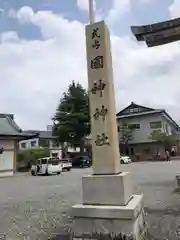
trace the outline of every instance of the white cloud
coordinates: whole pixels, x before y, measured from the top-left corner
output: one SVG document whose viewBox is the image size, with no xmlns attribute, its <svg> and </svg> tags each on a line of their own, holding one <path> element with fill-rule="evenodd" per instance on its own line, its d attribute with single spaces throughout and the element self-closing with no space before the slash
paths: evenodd
<svg viewBox="0 0 180 240">
<path fill-rule="evenodd" d="M 11 31 L 3 33 L 2 33 L 0 37 L 1 37 L 1 41 L 4 42 L 11 42 L 9 41 L 14 42 L 19 40 L 19 36 L 18 36 L 17 32 Z"/>
<path fill-rule="evenodd" d="M 24 6 L 17 11 L 13 9 L 10 9 L 9 11 L 9 15 L 8 13 L 9 18 L 17 19 L 19 22 L 19 23 L 23 24 L 26 23 L 26 24 L 28 23 L 32 23 L 34 18 L 34 13 L 31 7 L 27 6 Z"/>
<path fill-rule="evenodd" d="M 113 25 L 122 17 L 128 12 L 131 10 L 131 0 L 113 0 L 112 3 L 112 8 L 110 9 L 107 17 L 106 20 L 108 24 Z"/>
<path fill-rule="evenodd" d="M 178 0 L 174 0 L 172 4 L 171 4 L 169 8 L 170 14 L 171 17 L 174 18 L 179 17 L 180 15 L 180 1 Z"/>
<path fill-rule="evenodd" d="M 109 25 L 113 25 L 119 20 L 128 12 L 131 10 L 131 4 L 133 0 L 112 0 L 112 6 L 109 11 L 107 15 L 105 20 Z M 81 10 L 89 12 L 89 0 L 77 0 L 77 7 Z M 93 4 L 95 12 L 95 18 L 97 22 L 103 18 L 103 13 L 99 10 L 96 9 L 96 4 L 95 0 L 93 0 Z M 150 0 L 140 0 L 138 1 L 143 1 L 143 3 L 148 1 Z"/>
<path fill-rule="evenodd" d="M 73 79 L 78 80 L 83 86 L 87 86 L 86 62 L 85 51 L 84 25 L 77 21 L 69 21 L 60 15 L 56 15 L 51 12 L 43 11 L 34 12 L 27 6 L 13 13 L 20 23 L 25 23 L 33 24 L 40 29 L 42 36 L 42 40 L 22 40 L 15 32 L 9 32 L 1 34 L 2 42 L 0 46 L 0 64 L 1 66 L 0 77 L 3 88 L 0 95 L 0 106 L 1 112 L 14 112 L 21 127 L 28 128 L 41 128 L 50 123 L 50 119 L 55 110 L 62 93 L 65 91 Z M 140 104 L 145 104 L 156 107 L 167 107 L 173 117 L 180 120 L 180 115 L 177 110 L 180 99 L 179 94 L 180 82 L 179 84 L 180 45 L 178 42 L 163 46 L 149 49 L 144 45 L 140 45 L 127 36 L 123 37 L 112 35 L 111 37 L 116 95 L 117 111 L 132 101 L 134 101 Z"/>
<path fill-rule="evenodd" d="M 81 10 L 85 11 L 89 11 L 89 0 L 77 0 L 77 7 Z M 93 0 L 94 11 L 95 9 L 96 11 L 96 4 L 95 0 Z"/>
<path fill-rule="evenodd" d="M 24 23 L 28 23 L 33 21 L 34 13 L 31 7 L 27 6 L 23 6 L 17 13 L 17 18 L 19 21 L 19 22 L 23 24 Z"/>
</svg>

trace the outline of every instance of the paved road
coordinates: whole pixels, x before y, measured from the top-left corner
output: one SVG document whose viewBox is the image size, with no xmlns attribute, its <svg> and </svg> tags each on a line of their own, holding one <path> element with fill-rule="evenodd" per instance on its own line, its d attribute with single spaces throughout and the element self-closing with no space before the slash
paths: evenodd
<svg viewBox="0 0 180 240">
<path fill-rule="evenodd" d="M 71 226 L 70 210 L 70 206 L 81 201 L 81 176 L 91 173 L 91 169 L 80 169 L 62 173 L 60 176 L 36 177 L 32 177 L 27 175 L 18 175 L 13 178 L 8 178 L 0 179 L 0 239 L 29 239 L 24 237 L 30 236 L 32 240 L 43 240 L 48 239 L 48 236 L 53 236 L 69 230 Z M 172 240 L 180 239 L 180 211 L 180 195 L 174 191 L 176 186 L 175 179 L 176 174 L 180 168 L 180 161 L 175 161 L 171 163 L 135 163 L 123 166 L 123 171 L 130 171 L 132 175 L 132 180 L 134 187 L 134 193 L 144 192 L 146 217 L 148 223 L 149 233 L 152 237 L 148 238 L 159 240 L 165 238 Z"/>
</svg>

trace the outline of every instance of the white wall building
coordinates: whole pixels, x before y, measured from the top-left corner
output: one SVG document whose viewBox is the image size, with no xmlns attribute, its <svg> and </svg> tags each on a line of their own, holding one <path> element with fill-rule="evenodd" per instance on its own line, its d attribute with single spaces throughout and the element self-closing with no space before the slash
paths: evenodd
<svg viewBox="0 0 180 240">
<path fill-rule="evenodd" d="M 0 114 L 0 149 L 3 149 L 0 153 L 0 177 L 11 176 L 13 176 L 16 170 L 16 152 L 18 148 L 18 141 L 20 140 L 27 139 L 33 137 L 35 137 L 35 135 L 22 133 L 22 131 L 17 125 L 14 120 L 14 116 L 11 114 Z"/>
<path fill-rule="evenodd" d="M 135 104 L 133 101 L 131 104 L 117 114 L 117 120 L 119 136 L 119 143 L 122 139 L 123 130 L 122 129 L 124 124 L 126 124 L 133 129 L 132 138 L 128 142 L 127 150 L 125 149 L 126 154 L 132 156 L 140 153 L 146 155 L 153 156 L 156 152 L 158 148 L 163 154 L 164 150 L 164 146 L 160 143 L 151 139 L 152 131 L 159 131 L 167 134 L 168 135 L 178 135 L 180 131 L 180 127 L 178 125 L 170 116 L 164 109 L 155 109 Z"/>
</svg>

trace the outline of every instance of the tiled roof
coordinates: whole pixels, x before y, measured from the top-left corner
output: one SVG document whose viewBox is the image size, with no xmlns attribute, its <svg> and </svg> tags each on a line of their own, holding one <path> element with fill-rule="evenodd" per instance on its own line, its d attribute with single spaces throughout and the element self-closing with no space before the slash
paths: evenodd
<svg viewBox="0 0 180 240">
<path fill-rule="evenodd" d="M 38 135 L 39 138 L 48 139 L 55 139 L 58 137 L 54 136 L 53 137 L 52 131 L 46 131 L 32 130 L 26 130 L 28 131 L 24 131 L 24 133 L 39 134 Z"/>
<path fill-rule="evenodd" d="M 139 105 L 133 102 L 125 108 L 121 110 L 121 111 L 117 113 L 117 117 L 119 117 L 123 115 L 135 114 L 139 113 L 137 114 L 141 115 L 141 113 L 148 112 L 152 112 L 158 110 L 156 109 L 150 108 L 145 106 Z M 134 112 L 130 110 L 132 110 L 135 109 L 138 111 Z"/>
<path fill-rule="evenodd" d="M 0 117 L 0 134 L 9 134 L 11 135 L 16 134 L 21 132 L 17 130 L 11 125 L 6 117 Z"/>
<path fill-rule="evenodd" d="M 156 113 L 160 113 L 166 110 L 161 109 L 158 109 L 156 110 L 143 112 L 133 113 L 132 113 L 121 115 L 118 116 L 117 114 L 117 119 L 125 118 L 138 116 L 147 115 L 153 114 Z"/>
<path fill-rule="evenodd" d="M 31 139 L 32 135 L 33 134 L 24 134 L 24 133 L 15 122 L 13 118 L 13 115 L 11 114 L 0 114 L 0 136 L 13 136 L 26 137 L 30 137 Z"/>
</svg>

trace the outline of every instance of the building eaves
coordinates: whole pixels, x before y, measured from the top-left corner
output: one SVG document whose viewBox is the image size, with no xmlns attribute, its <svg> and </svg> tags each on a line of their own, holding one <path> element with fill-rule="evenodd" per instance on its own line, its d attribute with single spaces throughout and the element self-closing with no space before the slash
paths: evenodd
<svg viewBox="0 0 180 240">
<path fill-rule="evenodd" d="M 172 118 L 165 110 L 163 112 L 170 120 L 176 127 L 178 130 L 179 131 L 180 131 L 180 127 Z"/>
<path fill-rule="evenodd" d="M 46 131 L 32 130 L 28 130 L 23 132 L 34 134 L 38 134 L 38 137 L 42 139 L 55 139 L 58 137 L 54 136 L 53 135 L 52 131 Z"/>
<path fill-rule="evenodd" d="M 130 118 L 135 117 L 141 116 L 154 114 L 157 113 L 161 113 L 166 110 L 160 109 L 157 110 L 149 111 L 147 112 L 133 113 L 122 115 L 115 117 L 118 119 Z"/>
<path fill-rule="evenodd" d="M 53 135 L 52 131 L 40 131 L 38 132 L 39 134 L 39 138 L 48 139 L 55 139 L 58 137 L 54 136 Z"/>
<path fill-rule="evenodd" d="M 0 133 L 0 137 L 8 137 L 12 138 L 10 137 L 14 138 L 18 138 L 20 140 L 25 140 L 32 139 L 37 137 L 37 135 L 33 134 L 35 135 L 31 134 L 19 133 L 15 134 L 11 133 L 13 134 L 9 133 Z"/>
</svg>

